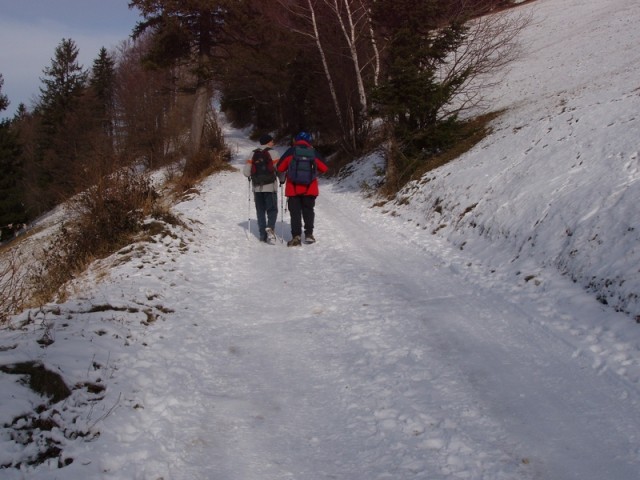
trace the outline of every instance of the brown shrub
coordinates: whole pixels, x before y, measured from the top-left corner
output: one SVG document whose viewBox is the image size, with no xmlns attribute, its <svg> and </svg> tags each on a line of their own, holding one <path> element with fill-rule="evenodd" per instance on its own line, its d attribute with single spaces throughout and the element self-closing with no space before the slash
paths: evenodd
<svg viewBox="0 0 640 480">
<path fill-rule="evenodd" d="M 49 301 L 63 285 L 88 266 L 93 260 L 105 257 L 129 243 L 136 234 L 142 230 L 143 220 L 153 209 L 158 196 L 147 177 L 137 173 L 132 169 L 124 169 L 105 177 L 96 185 L 69 202 L 69 219 L 64 222 L 48 244 L 38 255 L 36 266 L 30 274 L 29 282 L 36 302 Z"/>
</svg>

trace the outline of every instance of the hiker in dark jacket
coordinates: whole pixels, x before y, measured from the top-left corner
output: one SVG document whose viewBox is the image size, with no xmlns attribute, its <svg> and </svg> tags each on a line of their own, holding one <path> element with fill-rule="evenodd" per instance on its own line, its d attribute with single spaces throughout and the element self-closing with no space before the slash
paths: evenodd
<svg viewBox="0 0 640 480">
<path fill-rule="evenodd" d="M 313 234 L 315 215 L 314 211 L 316 198 L 319 194 L 318 179 L 314 177 L 309 184 L 295 183 L 288 173 L 286 179 L 285 195 L 288 199 L 288 208 L 290 212 L 292 238 L 286 245 L 291 246 L 299 246 L 302 242 L 302 228 L 304 224 L 305 243 L 314 243 L 315 239 Z M 282 155 L 277 166 L 278 172 L 287 172 L 291 163 L 294 159 L 296 152 L 296 147 L 305 147 L 313 150 L 315 169 L 319 174 L 327 172 L 328 168 L 323 157 L 312 147 L 312 137 L 308 132 L 302 131 L 296 135 L 293 145 Z"/>
<path fill-rule="evenodd" d="M 273 181 L 263 184 L 254 180 L 251 173 L 255 171 L 253 167 L 255 155 L 247 160 L 243 169 L 243 174 L 251 180 L 254 194 L 254 199 L 259 230 L 259 236 L 261 241 L 271 244 L 276 244 L 275 227 L 278 213 L 277 198 L 278 181 L 274 171 L 273 177 Z M 259 140 L 261 147 L 253 151 L 264 151 L 269 152 L 274 166 L 278 160 L 277 153 L 273 148 L 274 144 L 273 138 L 269 135 L 263 135 Z"/>
</svg>

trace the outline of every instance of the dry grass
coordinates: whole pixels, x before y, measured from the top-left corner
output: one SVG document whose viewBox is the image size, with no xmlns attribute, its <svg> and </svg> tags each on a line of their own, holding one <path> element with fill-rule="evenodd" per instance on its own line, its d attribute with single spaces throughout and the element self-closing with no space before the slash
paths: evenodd
<svg viewBox="0 0 640 480">
<path fill-rule="evenodd" d="M 490 123 L 503 112 L 498 111 L 488 113 L 459 124 L 453 139 L 449 142 L 450 146 L 434 154 L 410 158 L 406 157 L 396 149 L 390 154 L 402 157 L 397 163 L 402 166 L 393 180 L 385 182 L 380 193 L 388 197 L 396 195 L 402 187 L 411 181 L 420 179 L 427 173 L 451 162 L 469 150 L 491 133 Z"/>
<path fill-rule="evenodd" d="M 226 170 L 234 170 L 229 164 L 230 152 L 224 148 L 223 150 L 203 151 L 197 153 L 190 157 L 181 175 L 176 176 L 169 181 L 172 184 L 174 192 L 180 195 L 193 190 L 199 182 L 211 175 L 218 172 Z"/>
<path fill-rule="evenodd" d="M 60 291 L 61 287 L 85 269 L 93 261 L 107 256 L 131 242 L 134 237 L 143 230 L 143 220 L 154 211 L 158 196 L 147 178 L 129 169 L 124 169 L 103 179 L 94 187 L 81 194 L 70 202 L 68 219 L 59 228 L 48 243 L 37 252 L 34 266 L 29 273 L 27 281 L 31 295 L 30 303 L 37 305 L 51 301 Z"/>
<path fill-rule="evenodd" d="M 194 168 L 175 175 L 165 183 L 168 198 L 162 198 L 145 175 L 126 168 L 100 179 L 95 186 L 67 202 L 63 222 L 43 241 L 23 242 L 28 236 L 15 240 L 10 246 L 3 246 L 0 252 L 0 325 L 6 323 L 10 317 L 25 308 L 38 306 L 54 300 L 63 301 L 66 295 L 63 287 L 96 260 L 104 258 L 135 241 L 148 240 L 155 235 L 167 232 L 167 225 L 189 228 L 171 212 L 172 194 L 182 195 L 206 177 L 218 171 L 229 169 L 228 152 L 223 150 L 216 153 L 202 154 L 190 165 Z M 156 219 L 149 223 L 148 218 Z"/>
</svg>

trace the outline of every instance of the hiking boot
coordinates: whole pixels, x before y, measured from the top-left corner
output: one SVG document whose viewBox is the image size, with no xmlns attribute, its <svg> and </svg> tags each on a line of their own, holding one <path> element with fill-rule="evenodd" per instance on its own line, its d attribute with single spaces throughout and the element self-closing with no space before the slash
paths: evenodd
<svg viewBox="0 0 640 480">
<path fill-rule="evenodd" d="M 276 243 L 276 236 L 273 229 L 269 227 L 267 227 L 265 231 L 266 233 L 266 242 L 272 245 Z"/>
<path fill-rule="evenodd" d="M 311 234 L 305 234 L 305 243 L 308 244 L 312 244 L 316 241 L 313 235 Z"/>
<path fill-rule="evenodd" d="M 301 244 L 301 237 L 299 236 L 294 236 L 291 240 L 287 242 L 287 246 L 289 247 L 296 246 L 300 246 Z"/>
</svg>

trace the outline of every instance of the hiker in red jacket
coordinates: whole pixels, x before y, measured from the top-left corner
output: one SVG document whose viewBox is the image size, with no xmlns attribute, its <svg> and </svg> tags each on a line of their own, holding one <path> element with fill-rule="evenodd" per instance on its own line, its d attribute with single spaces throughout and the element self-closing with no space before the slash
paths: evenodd
<svg viewBox="0 0 640 480">
<path fill-rule="evenodd" d="M 290 213 L 292 238 L 286 245 L 291 246 L 299 246 L 302 242 L 302 226 L 304 221 L 305 243 L 314 243 L 315 239 L 313 235 L 315 215 L 314 211 L 316 198 L 319 194 L 317 174 L 327 172 L 328 168 L 322 155 L 315 150 L 312 145 L 312 136 L 308 132 L 302 131 L 296 135 L 294 143 L 281 157 L 277 167 L 278 172 L 287 172 L 286 178 L 285 195 L 288 199 L 288 208 Z"/>
</svg>

